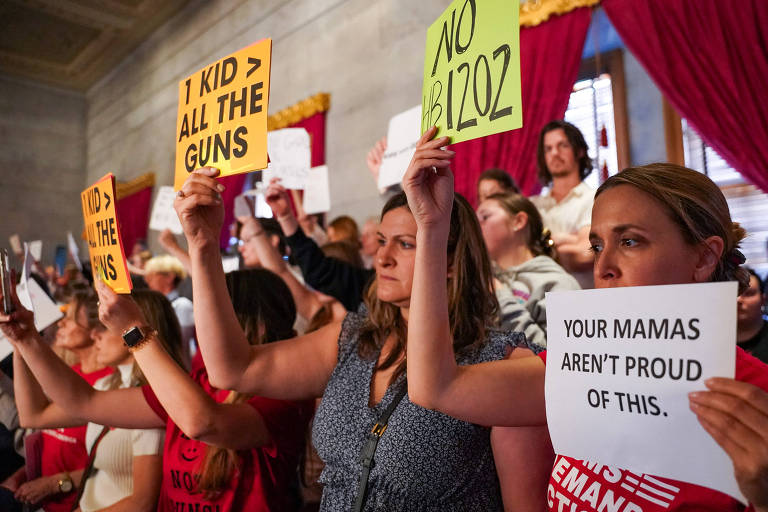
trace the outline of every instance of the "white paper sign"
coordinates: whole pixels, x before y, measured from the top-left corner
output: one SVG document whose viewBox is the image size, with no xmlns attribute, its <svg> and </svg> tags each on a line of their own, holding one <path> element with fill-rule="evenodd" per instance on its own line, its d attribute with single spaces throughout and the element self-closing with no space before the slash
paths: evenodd
<svg viewBox="0 0 768 512">
<path fill-rule="evenodd" d="M 34 313 L 34 322 L 37 330 L 41 331 L 56 322 L 63 317 L 63 314 L 58 306 L 51 299 L 34 279 L 24 279 L 23 276 L 16 288 L 17 295 L 24 306 Z M 1 331 L 0 334 L 0 361 L 13 351 L 13 347 Z M 27 300 L 31 302 L 28 304 L 24 304 Z"/>
<path fill-rule="evenodd" d="M 414 154 L 417 143 L 421 136 L 421 104 L 397 115 L 392 118 L 389 123 L 387 138 L 387 146 L 379 172 L 378 187 L 385 188 L 400 183 Z"/>
<path fill-rule="evenodd" d="M 324 165 L 310 169 L 308 176 L 302 202 L 305 213 L 309 214 L 324 213 L 329 211 L 331 207 L 328 172 L 328 167 Z"/>
<path fill-rule="evenodd" d="M 37 240 L 29 242 L 29 246 L 30 252 L 35 261 L 40 262 L 42 258 L 42 244 L 43 244 L 41 240 Z"/>
<path fill-rule="evenodd" d="M 227 273 L 239 270 L 240 264 L 240 260 L 239 256 L 223 256 L 222 259 L 222 266 L 225 273 Z"/>
<path fill-rule="evenodd" d="M 28 291 L 27 283 L 30 279 L 30 275 L 32 271 L 32 266 L 34 261 L 31 252 L 29 244 L 24 242 L 23 246 L 24 250 L 24 258 L 21 278 L 16 289 L 19 300 L 24 307 L 34 313 L 35 311 L 34 304 Z"/>
<path fill-rule="evenodd" d="M 311 163 L 310 140 L 308 132 L 303 128 L 288 128 L 267 132 L 267 147 L 270 160 L 268 167 L 270 177 L 276 177 L 281 178 L 283 186 L 288 189 L 304 189 Z"/>
<path fill-rule="evenodd" d="M 173 208 L 173 204 L 176 194 L 172 186 L 163 186 L 158 189 L 156 198 L 151 213 L 149 228 L 158 231 L 169 229 L 175 234 L 182 234 L 183 232 L 178 216 Z"/>
<path fill-rule="evenodd" d="M 77 267 L 81 272 L 83 269 L 82 263 L 79 256 L 79 248 L 71 232 L 67 232 L 67 236 L 69 253 Z"/>
<path fill-rule="evenodd" d="M 692 483 L 718 490 L 742 500 L 728 456 L 703 429 L 690 409 L 687 393 L 706 389 L 703 381 L 712 376 L 735 377 L 736 309 L 737 286 L 735 282 L 685 285 L 651 286 L 546 293 L 548 335 L 545 393 L 548 427 L 556 453 L 633 471 Z"/>
</svg>

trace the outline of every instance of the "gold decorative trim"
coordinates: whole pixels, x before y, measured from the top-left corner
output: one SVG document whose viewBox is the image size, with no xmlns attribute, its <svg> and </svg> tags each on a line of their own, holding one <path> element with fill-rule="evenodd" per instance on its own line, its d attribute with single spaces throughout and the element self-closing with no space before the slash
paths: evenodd
<svg viewBox="0 0 768 512">
<path fill-rule="evenodd" d="M 548 20 L 551 16 L 564 14 L 581 7 L 592 7 L 599 4 L 601 0 L 529 0 L 520 4 L 519 13 L 519 21 L 521 27 L 531 27 L 536 26 Z"/>
<path fill-rule="evenodd" d="M 116 198 L 118 200 L 136 193 L 144 188 L 153 187 L 155 183 L 155 174 L 152 172 L 148 172 L 128 182 L 116 182 Z"/>
<path fill-rule="evenodd" d="M 312 116 L 319 112 L 324 112 L 328 110 L 330 106 L 330 93 L 318 93 L 302 100 L 292 106 L 286 108 L 268 117 L 267 124 L 268 131 L 280 129 L 287 127 Z"/>
</svg>

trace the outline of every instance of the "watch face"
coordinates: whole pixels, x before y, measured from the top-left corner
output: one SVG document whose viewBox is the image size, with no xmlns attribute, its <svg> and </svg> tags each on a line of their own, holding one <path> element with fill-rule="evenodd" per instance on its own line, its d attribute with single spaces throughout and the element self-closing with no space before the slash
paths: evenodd
<svg viewBox="0 0 768 512">
<path fill-rule="evenodd" d="M 123 334 L 123 338 L 126 345 L 130 347 L 134 346 L 144 338 L 144 335 L 138 327 L 134 327 L 129 330 Z"/>
<path fill-rule="evenodd" d="M 67 493 L 71 491 L 73 487 L 73 481 L 69 479 L 65 479 L 67 480 L 63 480 L 59 481 L 59 486 L 61 491 L 65 493 Z"/>
</svg>

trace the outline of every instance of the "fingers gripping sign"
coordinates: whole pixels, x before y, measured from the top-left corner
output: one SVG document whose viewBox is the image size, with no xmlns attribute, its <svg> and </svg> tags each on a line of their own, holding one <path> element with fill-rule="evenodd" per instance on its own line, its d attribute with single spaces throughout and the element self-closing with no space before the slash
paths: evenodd
<svg viewBox="0 0 768 512">
<path fill-rule="evenodd" d="M 95 283 L 95 287 L 99 297 L 99 319 L 110 331 L 121 334 L 132 327 L 137 326 L 142 326 L 147 324 L 143 315 L 133 299 L 127 295 L 119 295 L 112 291 L 102 280 L 97 279 Z"/>
<path fill-rule="evenodd" d="M 455 153 L 449 150 L 443 149 L 450 142 L 448 137 L 433 138 L 437 131 L 437 127 L 431 127 L 420 139 L 414 155 L 402 181 L 402 187 L 408 198 L 408 203 L 412 213 L 418 225 L 423 226 L 449 223 L 454 194 L 454 178 L 450 168 L 451 161 Z"/>
<path fill-rule="evenodd" d="M 751 384 L 724 378 L 712 378 L 705 382 L 710 391 L 689 394 L 691 409 L 697 416 L 702 426 L 724 450 L 732 460 L 738 485 L 745 496 L 758 510 L 768 510 L 768 393 Z"/>
<path fill-rule="evenodd" d="M 278 219 L 292 214 L 289 196 L 287 191 L 279 178 L 272 178 L 265 194 L 266 201 L 272 210 L 274 215 Z"/>
<path fill-rule="evenodd" d="M 174 208 L 178 215 L 189 244 L 198 246 L 213 243 L 217 244 L 224 220 L 224 211 L 220 193 L 226 188 L 215 179 L 219 174 L 218 168 L 204 167 L 194 171 L 188 176 L 174 201 Z"/>
<path fill-rule="evenodd" d="M 10 286 L 10 295 L 11 301 L 14 306 L 14 310 L 10 315 L 5 315 L 0 310 L 0 329 L 13 345 L 28 339 L 36 334 L 36 329 L 34 323 L 34 317 L 33 313 L 25 308 L 19 300 L 16 291 L 15 286 Z M 16 271 L 11 271 L 11 282 L 16 282 Z M 0 300 L 2 300 L 2 292 L 0 289 Z"/>
</svg>

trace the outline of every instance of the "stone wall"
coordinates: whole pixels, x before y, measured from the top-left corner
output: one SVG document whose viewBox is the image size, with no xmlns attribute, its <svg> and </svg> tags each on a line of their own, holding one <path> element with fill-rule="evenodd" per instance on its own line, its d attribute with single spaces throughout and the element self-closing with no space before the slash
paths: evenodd
<svg viewBox="0 0 768 512">
<path fill-rule="evenodd" d="M 81 95 L 0 76 L 0 179 L 0 247 L 9 248 L 8 237 L 17 232 L 24 241 L 43 240 L 43 262 L 53 263 L 56 244 L 66 244 L 66 233 L 69 229 L 79 238 L 83 223 L 79 195 L 85 184 L 85 98 Z M 20 268 L 20 262 L 14 260 L 15 267 Z"/>
</svg>

